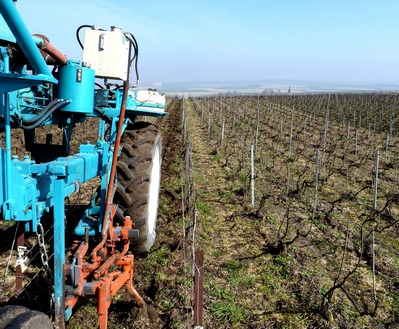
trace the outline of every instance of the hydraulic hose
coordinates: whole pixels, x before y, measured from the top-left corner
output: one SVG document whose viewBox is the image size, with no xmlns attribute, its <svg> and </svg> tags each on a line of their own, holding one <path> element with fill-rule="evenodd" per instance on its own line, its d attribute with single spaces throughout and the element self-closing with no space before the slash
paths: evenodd
<svg viewBox="0 0 399 329">
<path fill-rule="evenodd" d="M 79 26 L 77 30 L 76 31 L 76 37 L 79 44 L 82 49 L 83 49 L 83 45 L 80 39 L 79 33 L 82 28 L 92 28 L 93 30 L 94 26 L 92 25 L 88 25 L 87 24 Z"/>
<path fill-rule="evenodd" d="M 26 130 L 31 130 L 36 128 L 40 126 L 51 114 L 57 110 L 70 102 L 69 100 L 62 100 L 57 103 L 50 108 L 45 112 L 44 111 L 38 115 L 41 118 L 35 119 L 38 117 L 36 117 L 30 120 L 37 119 L 32 122 L 27 125 L 26 125 L 24 121 L 21 127 Z"/>
<path fill-rule="evenodd" d="M 22 123 L 28 125 L 35 122 L 45 115 L 47 111 L 51 110 L 52 107 L 61 101 L 60 99 L 55 99 L 46 106 L 39 114 L 34 117 L 30 119 L 28 119 L 22 120 Z"/>
<path fill-rule="evenodd" d="M 131 42 L 134 50 L 134 54 L 132 58 L 130 60 L 129 66 L 131 66 L 134 60 L 135 64 L 136 83 L 138 86 L 139 82 L 138 61 L 139 51 L 138 44 L 136 39 L 132 33 L 125 33 L 125 35 Z"/>
</svg>

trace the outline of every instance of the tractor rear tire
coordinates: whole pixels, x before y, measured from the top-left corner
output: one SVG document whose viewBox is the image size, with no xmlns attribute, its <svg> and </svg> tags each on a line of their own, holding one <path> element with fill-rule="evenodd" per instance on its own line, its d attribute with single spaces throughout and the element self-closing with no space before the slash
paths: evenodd
<svg viewBox="0 0 399 329">
<path fill-rule="evenodd" d="M 122 150 L 117 166 L 117 177 L 118 183 L 114 198 L 119 207 L 116 216 L 116 221 L 124 221 L 125 216 L 129 216 L 134 224 L 134 229 L 139 230 L 139 236 L 131 239 L 131 250 L 136 255 L 146 255 L 155 242 L 156 234 L 156 224 L 159 200 L 161 169 L 162 156 L 161 143 L 161 136 L 157 126 L 153 124 L 145 122 L 136 122 L 128 126 L 121 140 Z"/>
<path fill-rule="evenodd" d="M 7 329 L 53 329 L 52 322 L 48 316 L 40 311 L 29 310 L 14 318 L 10 323 L 10 324 L 5 327 Z"/>
<path fill-rule="evenodd" d="M 14 305 L 7 305 L 0 308 L 0 329 L 4 329 L 17 317 L 23 313 L 29 311 L 29 308 L 25 307 L 26 306 Z"/>
</svg>

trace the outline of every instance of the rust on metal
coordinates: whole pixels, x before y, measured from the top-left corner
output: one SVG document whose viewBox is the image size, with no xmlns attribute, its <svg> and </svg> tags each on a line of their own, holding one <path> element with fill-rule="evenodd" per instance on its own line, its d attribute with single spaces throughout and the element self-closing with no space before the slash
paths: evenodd
<svg viewBox="0 0 399 329">
<path fill-rule="evenodd" d="M 194 326 L 198 327 L 202 326 L 203 318 L 203 293 L 204 271 L 204 255 L 203 251 L 197 250 L 195 254 L 195 262 L 194 285 Z"/>
<path fill-rule="evenodd" d="M 89 241 L 87 231 L 83 242 L 75 245 L 75 251 L 71 263 L 64 265 L 66 284 L 66 291 L 65 306 L 71 309 L 76 305 L 79 296 L 97 297 L 98 303 L 97 309 L 99 317 L 99 329 L 107 329 L 108 309 L 112 301 L 112 297 L 124 286 L 131 295 L 137 304 L 146 309 L 146 305 L 143 299 L 133 286 L 133 277 L 134 255 L 127 255 L 129 248 L 129 233 L 133 228 L 134 224 L 128 215 L 125 219 L 122 227 L 113 227 L 113 220 L 117 210 L 117 206 L 112 203 L 115 190 L 114 179 L 115 181 L 117 159 L 123 125 L 129 83 L 125 80 L 124 85 L 124 93 L 119 120 L 116 140 L 114 148 L 114 153 L 108 187 L 107 189 L 106 204 L 103 220 L 102 232 L 102 239 L 99 244 L 95 247 L 87 257 L 91 261 L 84 261 L 85 257 L 89 249 Z M 118 254 L 117 248 L 122 249 Z"/>
<path fill-rule="evenodd" d="M 131 295 L 135 302 L 145 309 L 146 305 L 143 299 L 133 286 L 133 277 L 134 255 L 127 255 L 129 248 L 129 231 L 134 227 L 130 217 L 126 217 L 122 228 L 113 231 L 104 237 L 103 241 L 94 249 L 89 258 L 92 262 L 87 262 L 83 260 L 88 250 L 88 244 L 85 240 L 75 249 L 74 260 L 73 264 L 68 264 L 64 266 L 66 273 L 67 281 L 72 281 L 71 285 L 67 286 L 67 295 L 65 301 L 65 307 L 73 308 L 76 304 L 79 296 L 97 297 L 98 301 L 97 309 L 99 317 L 99 327 L 102 329 L 107 329 L 108 309 L 112 301 L 112 297 L 124 286 Z M 112 253 L 109 251 L 114 249 L 112 241 L 117 241 L 123 243 L 123 250 L 119 253 Z M 116 207 L 111 204 L 111 223 L 116 211 Z M 95 255 L 100 254 L 111 254 L 107 259 Z M 114 269 L 116 265 L 117 270 Z"/>
<path fill-rule="evenodd" d="M 67 59 L 66 55 L 62 53 L 52 45 L 47 37 L 41 34 L 34 34 L 34 36 L 36 36 L 42 39 L 43 41 L 43 45 L 41 45 L 39 49 L 41 53 L 47 64 L 54 65 L 58 65 L 56 64 L 62 65 L 66 64 L 67 60 Z"/>
<path fill-rule="evenodd" d="M 22 264 L 21 264 L 16 267 L 16 293 L 19 294 L 22 290 L 23 286 L 23 282 L 24 276 L 22 268 Z M 24 225 L 20 224 L 18 224 L 17 232 L 17 236 L 16 247 L 18 251 L 18 247 L 24 246 L 25 242 L 25 230 Z"/>
<path fill-rule="evenodd" d="M 110 232 L 112 232 L 112 221 L 108 221 L 108 216 L 113 199 L 114 193 L 114 183 L 116 175 L 116 171 L 118 158 L 118 152 L 120 147 L 120 143 L 123 129 L 125 115 L 127 102 L 127 98 L 129 90 L 129 80 L 124 81 L 123 92 L 123 96 L 119 118 L 118 123 L 116 141 L 115 139 L 114 151 L 110 175 L 109 182 L 107 190 L 106 203 L 103 223 L 102 230 L 102 236 L 106 236 L 107 232 L 108 227 Z"/>
</svg>

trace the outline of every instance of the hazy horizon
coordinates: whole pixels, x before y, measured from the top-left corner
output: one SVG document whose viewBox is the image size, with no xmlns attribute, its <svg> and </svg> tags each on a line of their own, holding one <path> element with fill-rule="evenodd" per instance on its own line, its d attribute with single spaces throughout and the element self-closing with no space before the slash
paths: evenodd
<svg viewBox="0 0 399 329">
<path fill-rule="evenodd" d="M 343 92 L 351 93 L 356 92 L 399 92 L 399 83 L 360 84 L 319 82 L 282 79 L 263 79 L 265 80 L 241 81 L 194 81 L 171 82 L 159 83 L 155 85 L 149 85 L 146 87 L 154 87 L 163 92 L 171 94 L 182 94 L 186 95 L 195 94 L 228 94 L 232 93 L 245 94 L 262 94 L 288 93 L 288 89 L 293 94 L 303 93 L 332 92 L 330 93 Z"/>
<path fill-rule="evenodd" d="M 133 1 L 121 0 L 116 3 L 103 0 L 58 2 L 18 0 L 17 5 L 31 33 L 41 33 L 49 37 L 51 42 L 71 59 L 81 59 L 81 50 L 75 38 L 75 31 L 81 24 L 92 24 L 108 30 L 111 25 L 117 25 L 136 36 L 140 47 L 139 66 L 141 80 L 145 83 L 195 81 L 241 81 L 271 79 L 284 79 L 330 83 L 356 84 L 397 83 L 399 74 L 399 45 L 397 33 L 399 26 L 397 15 L 399 11 L 399 0 L 359 0 L 345 1 L 287 0 L 283 1 L 257 0 L 246 1 L 228 0 L 215 1 L 207 0 Z"/>
</svg>

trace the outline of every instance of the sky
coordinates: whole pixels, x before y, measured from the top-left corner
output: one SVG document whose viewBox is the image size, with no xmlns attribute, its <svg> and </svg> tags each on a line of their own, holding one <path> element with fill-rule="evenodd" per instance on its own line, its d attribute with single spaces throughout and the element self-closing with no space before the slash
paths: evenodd
<svg viewBox="0 0 399 329">
<path fill-rule="evenodd" d="M 399 83 L 399 0 L 176 0 L 120 0 L 116 1 L 96 0 L 77 0 L 61 1 L 39 0 L 18 0 L 17 6 L 30 32 L 45 34 L 54 45 L 71 59 L 82 59 L 82 53 L 75 36 L 76 29 L 83 24 L 96 25 L 107 30 L 112 25 L 120 26 L 124 31 L 133 33 L 138 41 L 140 53 L 139 62 L 140 79 L 146 83 L 163 82 L 208 81 L 242 81 L 272 79 L 282 79 L 342 83 Z"/>
</svg>

